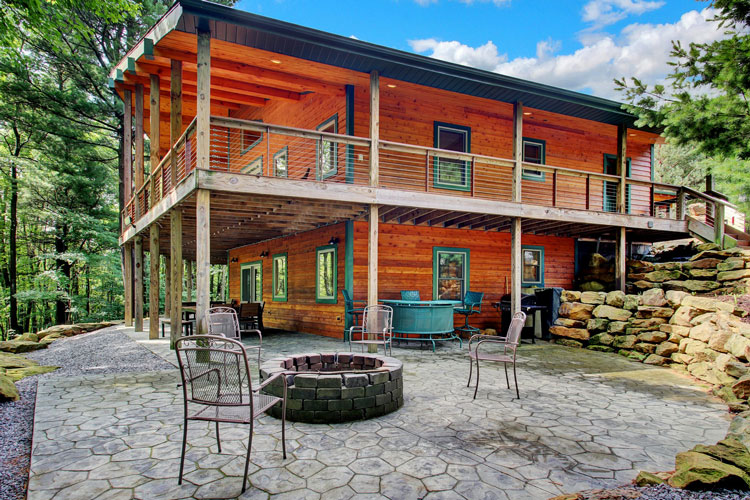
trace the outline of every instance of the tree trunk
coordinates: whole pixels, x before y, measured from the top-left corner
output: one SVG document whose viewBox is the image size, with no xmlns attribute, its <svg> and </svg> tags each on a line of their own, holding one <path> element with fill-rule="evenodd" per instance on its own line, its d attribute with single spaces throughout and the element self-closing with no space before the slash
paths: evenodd
<svg viewBox="0 0 750 500">
<path fill-rule="evenodd" d="M 57 256 L 55 260 L 56 269 L 64 276 L 66 285 L 69 284 L 71 275 L 71 264 L 65 259 L 59 257 L 67 252 L 67 235 L 68 229 L 66 225 L 63 225 L 62 228 L 55 232 L 55 249 Z M 56 300 L 55 315 L 55 324 L 65 324 L 67 320 L 67 308 L 69 301 L 64 297 L 60 297 Z M 58 286 L 58 291 L 62 292 L 66 290 Z"/>
<path fill-rule="evenodd" d="M 17 290 L 17 217 L 18 192 L 17 167 L 15 162 L 11 163 L 11 188 L 10 211 L 9 259 L 9 307 L 10 329 L 18 333 L 22 333 L 19 327 L 18 316 L 18 304 L 16 296 Z M 18 142 L 15 153 L 17 157 L 20 149 Z"/>
</svg>

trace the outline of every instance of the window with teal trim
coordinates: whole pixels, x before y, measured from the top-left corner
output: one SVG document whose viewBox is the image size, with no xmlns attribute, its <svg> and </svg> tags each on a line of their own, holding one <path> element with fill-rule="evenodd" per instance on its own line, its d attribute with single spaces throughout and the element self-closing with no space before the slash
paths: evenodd
<svg viewBox="0 0 750 500">
<path fill-rule="evenodd" d="M 336 174 L 338 165 L 337 150 L 337 143 L 326 138 L 320 138 L 317 143 L 317 152 L 316 156 L 317 162 L 317 180 L 323 180 Z M 323 132 L 334 133 L 338 133 L 338 115 L 335 114 L 317 127 L 316 130 Z"/>
<path fill-rule="evenodd" d="M 545 164 L 546 160 L 546 142 L 542 140 L 527 138 L 523 138 L 523 161 L 526 163 Z M 522 176 L 523 179 L 539 181 L 543 182 L 545 179 L 545 173 L 539 170 L 524 168 Z"/>
<path fill-rule="evenodd" d="M 337 245 L 327 245 L 316 248 L 316 302 L 321 303 L 336 303 L 337 299 Z"/>
<path fill-rule="evenodd" d="M 277 177 L 288 177 L 288 147 L 286 146 L 274 154 L 273 162 L 274 176 Z"/>
<path fill-rule="evenodd" d="M 433 187 L 466 191 L 471 191 L 471 162 L 449 158 L 434 157 Z M 439 122 L 434 122 L 434 147 L 441 149 L 463 153 L 470 153 L 470 144 L 471 128 L 463 126 Z"/>
<path fill-rule="evenodd" d="M 263 139 L 263 132 L 259 131 L 251 130 L 242 130 L 240 133 L 240 154 L 244 154 L 253 148 L 260 143 Z"/>
<path fill-rule="evenodd" d="M 544 247 L 538 246 L 532 246 L 524 245 L 522 248 L 522 286 L 527 287 L 544 287 Z"/>
<path fill-rule="evenodd" d="M 241 168 L 241 173 L 245 174 L 256 175 L 263 175 L 263 157 L 261 156 L 249 162 L 245 167 Z"/>
<path fill-rule="evenodd" d="M 287 302 L 288 267 L 287 269 L 287 253 L 273 255 L 273 287 L 272 300 L 276 301 Z"/>
<path fill-rule="evenodd" d="M 617 182 L 603 181 L 603 212 L 617 212 Z M 617 175 L 617 156 L 610 154 L 604 154 L 604 164 L 603 173 L 610 175 Z M 631 192 L 629 184 L 626 188 L 626 213 L 630 213 L 631 209 Z M 630 177 L 631 173 L 631 158 L 626 158 L 626 177 Z"/>
<path fill-rule="evenodd" d="M 463 300 L 465 293 L 469 288 L 469 273 L 470 253 L 469 249 L 461 248 L 433 247 L 433 295 L 435 300 L 454 300 L 458 301 Z"/>
</svg>

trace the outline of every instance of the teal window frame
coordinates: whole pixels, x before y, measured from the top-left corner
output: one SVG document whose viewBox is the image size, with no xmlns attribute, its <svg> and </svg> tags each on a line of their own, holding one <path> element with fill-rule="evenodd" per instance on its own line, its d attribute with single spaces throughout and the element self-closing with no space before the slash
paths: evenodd
<svg viewBox="0 0 750 500">
<path fill-rule="evenodd" d="M 439 156 L 433 157 L 433 185 L 435 188 L 456 190 L 461 191 L 471 191 L 471 162 L 465 161 L 445 159 L 444 162 L 455 162 L 457 166 L 463 165 L 462 175 L 463 181 L 459 184 L 441 182 L 440 177 L 441 160 Z M 435 120 L 433 132 L 434 139 L 433 144 L 435 148 L 440 149 L 439 134 L 441 129 L 444 129 L 465 134 L 465 151 L 456 153 L 470 153 L 471 149 L 471 127 L 436 121 Z"/>
<path fill-rule="evenodd" d="M 258 175 L 263 176 L 263 156 L 261 155 L 246 164 L 239 172 L 243 174 L 254 175 Z M 257 167 L 259 170 L 257 173 L 252 171 Z"/>
<path fill-rule="evenodd" d="M 617 195 L 615 190 L 615 199 L 612 201 L 609 200 L 608 191 L 608 181 L 603 181 L 603 191 L 602 196 L 603 204 L 602 211 L 609 213 L 616 213 L 617 211 L 616 205 L 617 201 L 616 199 Z M 626 188 L 626 209 L 625 213 L 630 214 L 632 209 L 631 198 L 631 186 L 627 185 Z M 609 154 L 603 154 L 603 173 L 607 173 L 607 159 L 613 159 L 616 163 L 617 155 Z M 631 173 L 631 157 L 626 157 L 626 177 L 630 179 Z M 606 209 L 608 204 L 612 205 L 614 207 L 611 211 Z"/>
<path fill-rule="evenodd" d="M 523 161 L 529 163 L 537 163 L 534 161 L 529 162 L 525 156 L 526 146 L 527 143 L 537 144 L 541 146 L 541 160 L 540 165 L 544 165 L 546 162 L 546 141 L 544 140 L 536 139 L 528 137 L 523 137 L 522 141 Z M 522 179 L 541 182 L 545 182 L 545 172 L 524 167 L 522 173 Z"/>
<path fill-rule="evenodd" d="M 444 247 L 433 247 L 433 300 L 439 300 L 438 287 L 440 278 L 439 275 L 439 258 L 441 253 L 463 254 L 464 256 L 463 288 L 461 294 L 460 300 L 463 300 L 463 297 L 470 288 L 470 248 Z"/>
<path fill-rule="evenodd" d="M 259 301 L 263 300 L 263 260 L 255 260 L 257 261 L 245 262 L 240 265 L 240 286 L 241 284 L 240 297 L 242 302 L 247 302 L 245 299 L 244 291 L 242 288 L 244 285 L 244 281 L 242 278 L 242 273 L 245 269 L 256 265 L 259 267 L 260 289 L 255 289 L 259 296 Z M 256 284 L 257 287 L 257 281 Z"/>
<path fill-rule="evenodd" d="M 273 157 L 273 173 L 274 177 L 281 177 L 288 178 L 289 169 L 288 152 L 288 146 L 284 146 L 284 147 L 275 153 Z M 277 165 L 277 161 L 283 157 L 286 164 L 285 169 L 285 173 L 282 177 L 278 173 Z"/>
<path fill-rule="evenodd" d="M 330 172 L 324 174 L 321 169 L 322 167 L 321 156 L 323 148 L 323 142 L 329 142 L 322 139 L 319 139 L 316 143 L 316 180 L 324 180 L 336 175 L 338 172 L 338 143 L 331 141 L 330 145 L 332 153 L 331 156 L 332 168 Z M 325 131 L 325 129 L 333 125 L 333 133 L 338 134 L 338 113 L 336 113 L 316 127 L 316 131 Z"/>
<path fill-rule="evenodd" d="M 252 149 L 256 146 L 263 141 L 264 136 L 264 132 L 262 131 L 259 132 L 260 134 L 258 138 L 250 144 L 248 145 L 245 144 L 245 134 L 249 132 L 258 132 L 253 130 L 240 130 L 240 155 L 243 155 Z"/>
<path fill-rule="evenodd" d="M 272 274 L 273 278 L 272 301 L 281 302 L 287 302 L 288 298 L 288 282 L 289 278 L 288 257 L 288 253 L 279 253 L 272 256 Z M 278 259 L 283 259 L 284 261 L 285 276 L 283 286 L 283 294 L 277 294 L 278 288 L 278 269 L 276 263 Z"/>
<path fill-rule="evenodd" d="M 329 304 L 336 304 L 338 295 L 337 268 L 338 264 L 337 255 L 337 244 L 332 245 L 316 246 L 315 260 L 316 272 L 315 276 L 316 298 L 316 303 Z M 321 295 L 320 268 L 320 257 L 322 253 L 330 253 L 331 251 L 333 255 L 332 260 L 332 279 L 333 293 L 332 297 L 324 296 Z"/>
<path fill-rule="evenodd" d="M 539 281 L 527 281 L 523 280 L 523 269 L 521 270 L 522 282 L 522 287 L 544 287 L 544 258 L 545 248 L 542 246 L 526 245 L 522 245 L 522 255 L 521 262 L 522 266 L 525 266 L 524 251 L 528 250 L 535 251 L 539 251 L 540 255 L 539 260 Z"/>
</svg>

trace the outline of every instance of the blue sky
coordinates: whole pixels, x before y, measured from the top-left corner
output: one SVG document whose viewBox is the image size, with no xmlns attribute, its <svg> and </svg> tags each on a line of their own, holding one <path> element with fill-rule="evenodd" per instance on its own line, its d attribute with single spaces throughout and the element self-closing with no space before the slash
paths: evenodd
<svg viewBox="0 0 750 500">
<path fill-rule="evenodd" d="M 671 40 L 677 38 L 683 41 L 710 41 L 720 36 L 714 25 L 704 20 L 711 17 L 707 2 L 690 0 L 588 0 L 584 1 L 482 0 L 354 0 L 344 1 L 322 0 L 240 0 L 237 8 L 262 15 L 387 46 L 532 80 L 616 99 L 611 82 L 613 77 L 634 75 L 653 82 L 662 82 L 669 69 L 666 64 Z"/>
</svg>

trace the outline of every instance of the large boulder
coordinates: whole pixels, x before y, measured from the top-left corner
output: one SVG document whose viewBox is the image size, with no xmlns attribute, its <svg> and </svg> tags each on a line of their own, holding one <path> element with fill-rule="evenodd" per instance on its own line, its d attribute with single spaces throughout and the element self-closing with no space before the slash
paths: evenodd
<svg viewBox="0 0 750 500">
<path fill-rule="evenodd" d="M 656 345 L 651 343 L 643 342 L 637 342 L 634 347 L 635 350 L 641 353 L 650 354 L 654 353 L 656 349 Z"/>
<path fill-rule="evenodd" d="M 702 259 L 693 260 L 683 263 L 683 269 L 694 269 L 699 268 L 703 269 L 716 268 L 723 260 L 719 258 L 700 258 Z"/>
<path fill-rule="evenodd" d="M 562 337 L 570 338 L 580 340 L 588 340 L 590 336 L 589 331 L 585 329 L 575 328 L 570 328 L 559 326 L 552 326 L 549 330 L 551 334 Z"/>
<path fill-rule="evenodd" d="M 18 391 L 14 383 L 11 378 L 3 374 L 0 374 L 0 401 L 17 401 L 20 396 Z"/>
<path fill-rule="evenodd" d="M 639 260 L 628 260 L 626 264 L 627 268 L 635 272 L 647 273 L 653 271 L 655 268 L 654 264 L 650 262 Z"/>
<path fill-rule="evenodd" d="M 750 277 L 750 269 L 742 269 L 738 270 L 718 272 L 717 276 L 717 280 L 721 282 L 728 281 L 732 281 Z"/>
<path fill-rule="evenodd" d="M 4 369 L 23 368 L 32 366 L 36 364 L 35 362 L 24 357 L 9 353 L 0 352 L 0 369 Z"/>
<path fill-rule="evenodd" d="M 670 339 L 673 335 L 674 336 L 682 338 L 687 337 L 689 334 L 690 327 L 672 324 L 663 324 L 665 325 L 660 325 L 659 330 L 666 333 L 670 335 Z"/>
<path fill-rule="evenodd" d="M 706 454 L 722 461 L 733 465 L 741 469 L 748 474 L 750 474 L 750 450 L 739 440 L 733 437 L 728 437 L 713 445 L 696 445 L 691 451 Z"/>
<path fill-rule="evenodd" d="M 586 291 L 600 292 L 604 291 L 607 287 L 606 285 L 598 281 L 590 280 L 591 281 L 586 281 L 580 284 L 580 289 L 585 292 Z"/>
<path fill-rule="evenodd" d="M 587 330 L 594 332 L 601 331 L 606 331 L 610 320 L 603 318 L 593 318 L 589 319 L 586 325 Z"/>
<path fill-rule="evenodd" d="M 580 302 L 581 292 L 577 291 L 563 290 L 561 296 L 561 302 Z"/>
<path fill-rule="evenodd" d="M 670 318 L 674 314 L 674 310 L 669 307 L 645 306 L 639 306 L 636 314 L 637 318 Z"/>
<path fill-rule="evenodd" d="M 559 315 L 570 319 L 579 320 L 589 320 L 592 316 L 592 312 L 594 309 L 594 305 L 577 302 L 563 302 L 559 309 Z"/>
<path fill-rule="evenodd" d="M 709 292 L 721 287 L 721 284 L 715 281 L 689 280 L 671 280 L 663 283 L 662 285 L 669 290 L 677 290 L 689 292 L 698 292 L 702 293 Z"/>
<path fill-rule="evenodd" d="M 726 345 L 729 340 L 733 334 L 732 332 L 719 330 L 714 333 L 709 339 L 708 342 L 709 347 L 715 350 L 723 353 L 727 353 Z"/>
<path fill-rule="evenodd" d="M 20 341 L 39 342 L 39 338 L 36 334 L 32 333 L 25 333 L 21 335 L 13 339 L 13 340 Z"/>
<path fill-rule="evenodd" d="M 628 325 L 628 321 L 612 321 L 608 324 L 607 331 L 610 333 L 616 334 L 620 334 L 625 332 Z"/>
<path fill-rule="evenodd" d="M 686 297 L 690 295 L 685 292 L 676 290 L 668 290 L 665 295 L 667 301 L 669 306 L 675 309 L 680 306 L 682 301 Z"/>
<path fill-rule="evenodd" d="M 636 335 L 624 335 L 622 336 L 617 336 L 614 340 L 612 346 L 619 349 L 633 349 L 635 345 L 636 341 Z"/>
<path fill-rule="evenodd" d="M 747 361 L 750 361 L 750 339 L 739 334 L 733 334 L 727 341 L 724 346 L 727 351 L 739 359 Z"/>
<path fill-rule="evenodd" d="M 642 280 L 638 280 L 633 283 L 633 285 L 637 288 L 643 290 L 655 288 L 660 288 L 661 286 L 660 284 L 651 282 L 651 281 Z"/>
<path fill-rule="evenodd" d="M 745 262 L 743 258 L 739 257 L 729 257 L 723 262 L 718 264 L 716 268 L 719 272 L 725 271 L 729 271 L 741 269 L 745 269 Z"/>
<path fill-rule="evenodd" d="M 726 437 L 728 439 L 735 439 L 742 443 L 746 448 L 750 449 L 750 411 L 739 414 L 733 418 L 728 429 Z"/>
<path fill-rule="evenodd" d="M 734 306 L 732 304 L 705 297 L 701 297 L 688 295 L 682 299 L 681 305 L 688 306 L 701 311 L 706 312 L 725 311 L 730 313 L 734 310 Z"/>
<path fill-rule="evenodd" d="M 657 347 L 655 353 L 660 356 L 667 357 L 671 356 L 674 353 L 678 352 L 678 345 L 674 343 L 670 342 L 661 342 Z"/>
<path fill-rule="evenodd" d="M 701 312 L 688 306 L 684 306 L 680 305 L 669 320 L 669 324 L 682 326 L 689 327 L 693 326 L 691 322 L 692 319 L 700 314 Z"/>
<path fill-rule="evenodd" d="M 14 340 L 10 341 L 4 341 L 0 342 L 0 351 L 14 353 L 22 353 L 29 352 L 44 348 L 47 346 L 37 342 L 23 341 L 19 341 Z"/>
<path fill-rule="evenodd" d="M 651 289 L 644 292 L 641 296 L 641 303 L 645 306 L 654 306 L 661 307 L 666 305 L 667 301 L 665 297 L 665 292 L 661 289 Z"/>
<path fill-rule="evenodd" d="M 705 322 L 691 328 L 689 336 L 691 338 L 702 342 L 707 343 L 716 330 L 716 326 L 709 322 Z"/>
<path fill-rule="evenodd" d="M 622 309 L 614 307 L 607 305 L 598 305 L 593 311 L 593 315 L 598 318 L 605 318 L 614 321 L 626 321 L 632 316 L 632 312 Z"/>
<path fill-rule="evenodd" d="M 48 335 L 50 335 L 54 333 L 58 333 L 64 336 L 71 336 L 80 334 L 85 332 L 84 328 L 77 325 L 56 325 L 43 330 L 37 332 L 37 336 L 41 339 Z"/>
<path fill-rule="evenodd" d="M 666 341 L 668 337 L 666 333 L 659 331 L 647 331 L 640 333 L 637 337 L 638 342 L 660 343 Z"/>
<path fill-rule="evenodd" d="M 678 270 L 655 270 L 645 275 L 645 279 L 650 282 L 655 283 L 661 283 L 672 280 L 678 280 L 686 276 L 680 271 Z"/>
<path fill-rule="evenodd" d="M 675 473 L 669 478 L 668 483 L 672 487 L 684 489 L 691 486 L 712 487 L 716 488 L 726 484 L 734 486 L 739 482 L 743 482 L 750 488 L 750 476 L 741 469 L 733 465 L 725 463 L 708 455 L 692 451 L 677 454 L 675 461 Z"/>
<path fill-rule="evenodd" d="M 607 293 L 605 301 L 607 305 L 610 305 L 614 307 L 623 307 L 625 302 L 625 297 L 626 297 L 625 293 L 619 290 L 615 290 Z"/>
<path fill-rule="evenodd" d="M 6 370 L 5 375 L 12 379 L 13 381 L 17 381 L 30 376 L 43 374 L 51 372 L 56 370 L 60 367 L 55 366 L 39 365 L 35 365 L 33 366 Z"/>
<path fill-rule="evenodd" d="M 705 279 L 714 278 L 717 276 L 717 269 L 699 269 L 695 268 L 697 269 L 692 269 L 688 270 L 688 275 L 693 278 L 701 279 Z"/>
<path fill-rule="evenodd" d="M 569 319 L 571 318 L 558 317 L 555 321 L 555 325 L 571 328 L 586 328 L 586 321 Z"/>
<path fill-rule="evenodd" d="M 733 383 L 731 387 L 732 391 L 737 398 L 745 400 L 750 399 L 750 375 L 745 375 Z"/>
<path fill-rule="evenodd" d="M 604 304 L 607 294 L 603 292 L 593 291 L 585 291 L 581 293 L 580 303 L 588 304 L 592 304 L 597 305 Z"/>
<path fill-rule="evenodd" d="M 603 332 L 595 335 L 591 336 L 589 340 L 590 344 L 595 344 L 609 346 L 613 344 L 615 337 L 607 333 Z"/>
<path fill-rule="evenodd" d="M 630 318 L 630 323 L 633 328 L 650 329 L 656 329 L 662 324 L 666 324 L 667 320 L 663 318 L 638 318 L 634 319 Z"/>
<path fill-rule="evenodd" d="M 738 361 L 731 361 L 725 364 L 725 372 L 730 376 L 738 379 L 746 375 L 750 374 L 750 367 L 748 364 L 742 363 Z"/>
<path fill-rule="evenodd" d="M 668 361 L 668 358 L 655 354 L 651 354 L 643 360 L 644 365 L 645 364 L 659 366 L 665 365 Z"/>
<path fill-rule="evenodd" d="M 625 296 L 624 302 L 622 308 L 628 310 L 632 311 L 636 310 L 640 303 L 640 295 L 629 294 Z"/>
</svg>

